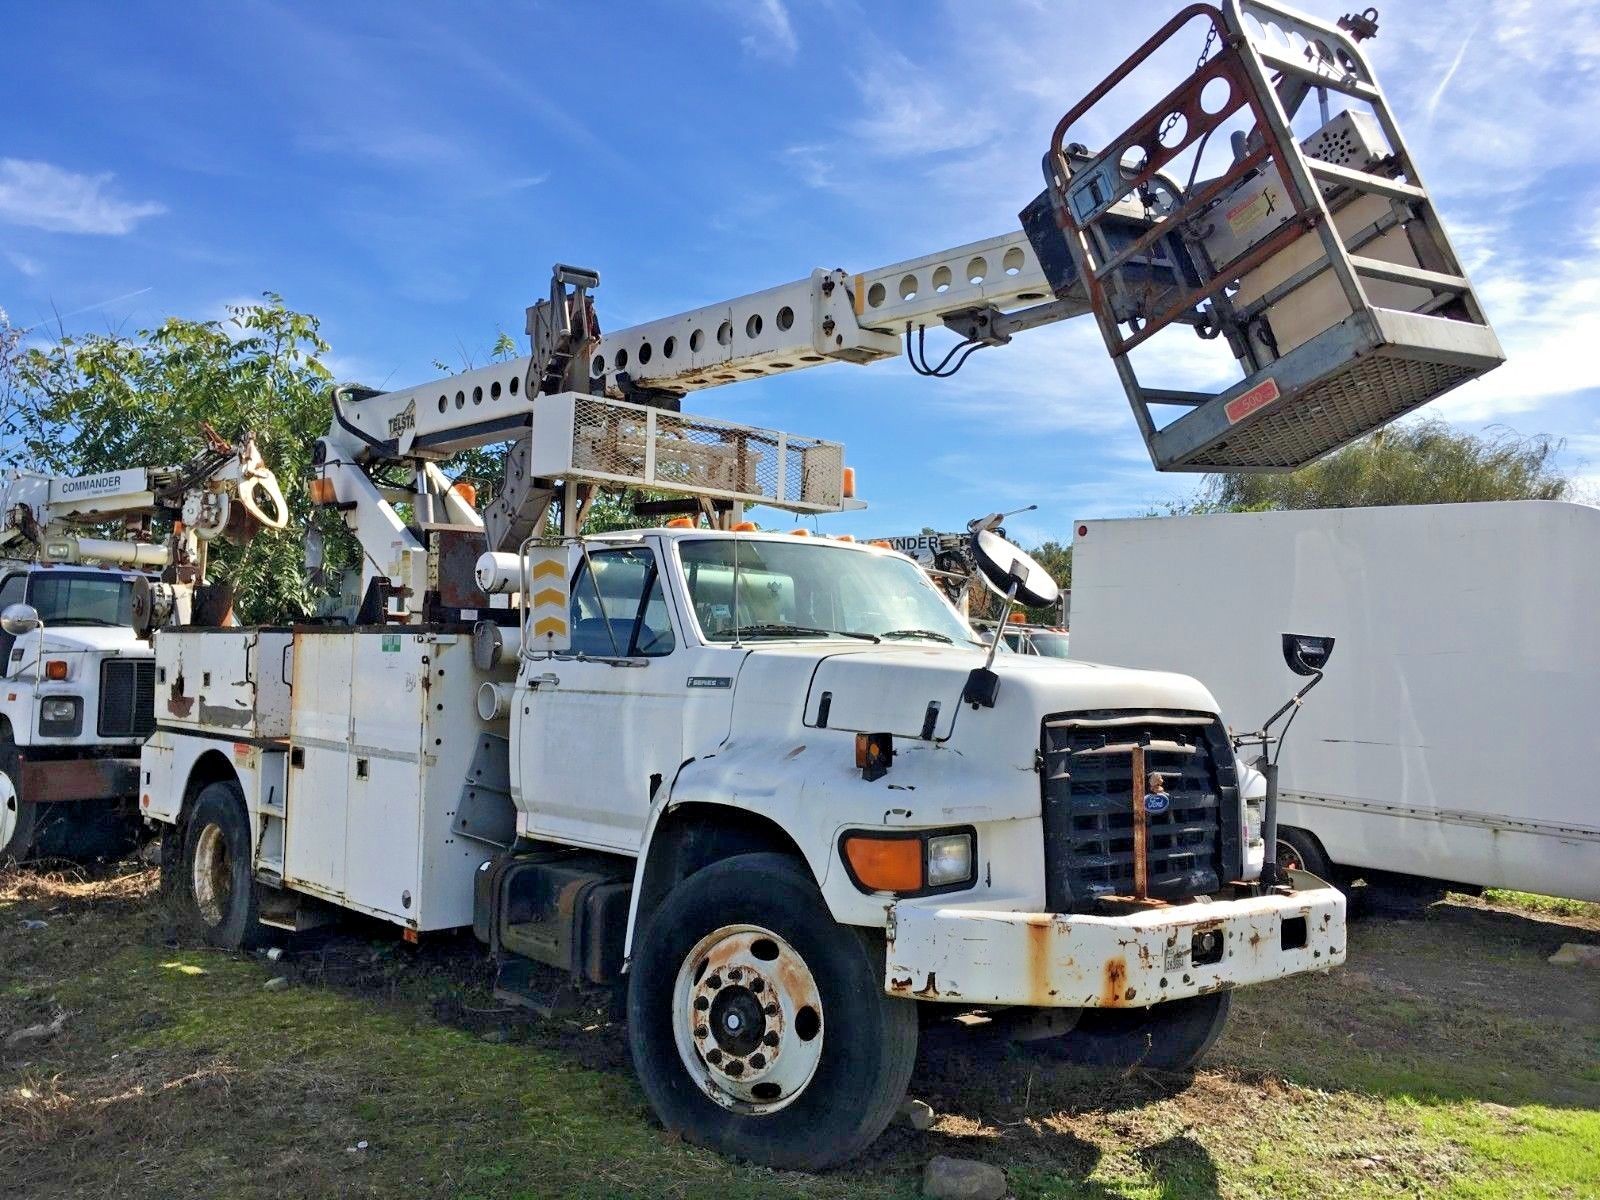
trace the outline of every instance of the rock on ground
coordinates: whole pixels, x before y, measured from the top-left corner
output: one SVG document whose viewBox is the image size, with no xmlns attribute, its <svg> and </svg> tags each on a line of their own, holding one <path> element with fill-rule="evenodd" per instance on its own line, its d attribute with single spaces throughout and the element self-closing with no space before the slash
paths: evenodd
<svg viewBox="0 0 1600 1200">
<path fill-rule="evenodd" d="M 927 1163 L 924 1171 L 922 1191 L 927 1200 L 1002 1200 L 1007 1190 L 1006 1176 L 1002 1170 L 986 1163 L 937 1155 Z"/>
<path fill-rule="evenodd" d="M 900 1107 L 898 1114 L 899 1118 L 913 1129 L 919 1131 L 925 1131 L 931 1128 L 935 1122 L 936 1116 L 931 1106 L 921 1100 L 907 1099 Z"/>
<path fill-rule="evenodd" d="M 1595 967 L 1600 967 L 1600 945 L 1592 945 L 1568 943 L 1562 945 L 1558 951 L 1548 959 L 1549 963 L 1560 965 L 1577 965 Z"/>
</svg>

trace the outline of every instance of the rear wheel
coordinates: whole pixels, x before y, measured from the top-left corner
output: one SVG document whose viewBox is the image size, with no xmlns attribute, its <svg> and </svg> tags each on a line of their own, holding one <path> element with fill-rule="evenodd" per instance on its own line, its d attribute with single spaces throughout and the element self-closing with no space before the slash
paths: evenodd
<svg viewBox="0 0 1600 1200">
<path fill-rule="evenodd" d="M 835 923 L 807 870 L 788 857 L 766 853 L 736 856 L 705 868 L 674 888 L 637 939 L 628 984 L 628 1036 L 640 1082 L 667 1128 L 698 1144 L 773 1167 L 815 1171 L 859 1154 L 885 1128 L 903 1098 L 914 1061 L 917 1038 L 916 1004 L 884 995 L 881 949 L 861 931 Z"/>
<path fill-rule="evenodd" d="M 251 841 L 243 794 L 232 781 L 219 781 L 206 785 L 199 793 L 185 827 L 176 880 L 183 922 L 212 945 L 233 951 L 252 944 L 262 935 L 251 857 Z"/>
<path fill-rule="evenodd" d="M 1074 1027 L 1062 1036 L 1021 1042 L 1023 1050 L 1082 1067 L 1115 1069 L 1144 1068 L 1177 1072 L 1191 1070 L 1220 1037 L 1231 1007 L 1231 992 L 1220 992 L 1161 1003 L 1145 1009 L 1083 1009 Z"/>
<path fill-rule="evenodd" d="M 1334 867 L 1315 836 L 1308 831 L 1293 826 L 1280 826 L 1277 835 L 1277 863 L 1280 868 L 1303 870 L 1329 883 L 1334 883 Z"/>
</svg>

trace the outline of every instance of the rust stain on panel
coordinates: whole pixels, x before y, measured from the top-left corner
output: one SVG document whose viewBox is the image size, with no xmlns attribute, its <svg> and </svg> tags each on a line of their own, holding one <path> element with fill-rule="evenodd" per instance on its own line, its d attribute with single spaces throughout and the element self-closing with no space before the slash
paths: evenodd
<svg viewBox="0 0 1600 1200">
<path fill-rule="evenodd" d="M 1127 978 L 1127 969 L 1126 960 L 1120 956 L 1107 961 L 1104 971 L 1104 986 L 1099 1000 L 1104 1007 L 1121 1007 L 1125 1001 L 1124 988 Z"/>
</svg>

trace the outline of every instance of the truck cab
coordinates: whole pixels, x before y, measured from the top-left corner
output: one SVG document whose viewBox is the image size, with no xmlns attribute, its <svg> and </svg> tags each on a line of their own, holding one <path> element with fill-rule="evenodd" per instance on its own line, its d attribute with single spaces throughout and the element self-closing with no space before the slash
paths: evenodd
<svg viewBox="0 0 1600 1200">
<path fill-rule="evenodd" d="M 1188 1068 L 1219 1035 L 1234 987 L 1335 966 L 1344 960 L 1343 896 L 1305 873 L 1262 886 L 1261 780 L 1238 762 L 1212 696 L 1193 678 L 1014 654 L 996 657 L 913 560 L 891 550 L 825 538 L 695 527 L 657 529 L 526 545 L 504 571 L 527 603 L 516 609 L 479 609 L 477 624 L 162 631 L 156 638 L 159 727 L 142 754 L 144 812 L 168 830 L 162 853 L 193 925 L 219 945 L 243 945 L 267 925 L 300 929 L 333 906 L 369 913 L 417 935 L 471 924 L 498 964 L 498 995 L 537 1006 L 536 964 L 627 991 L 630 1043 L 644 1088 L 669 1126 L 725 1150 L 777 1164 L 821 1166 L 859 1151 L 886 1123 L 908 1082 L 921 1010 L 997 1014 L 1079 1062 Z"/>
<path fill-rule="evenodd" d="M 134 627 L 135 594 L 143 575 L 122 569 L 27 562 L 0 562 L 0 614 L 8 615 L 0 630 L 0 861 L 53 856 L 90 857 L 119 853 L 130 845 L 139 825 L 136 805 L 139 746 L 154 727 L 152 707 L 153 656 L 150 644 Z"/>
</svg>

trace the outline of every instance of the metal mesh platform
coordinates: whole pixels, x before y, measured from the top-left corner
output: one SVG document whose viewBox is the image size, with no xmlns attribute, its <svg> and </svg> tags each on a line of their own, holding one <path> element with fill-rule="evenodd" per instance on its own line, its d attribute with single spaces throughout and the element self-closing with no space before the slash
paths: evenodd
<svg viewBox="0 0 1600 1200">
<path fill-rule="evenodd" d="M 534 410 L 536 457 L 532 472 L 538 476 L 643 488 L 804 511 L 835 511 L 843 507 L 844 453 L 839 443 L 590 395 L 566 393 L 540 398 Z"/>
<path fill-rule="evenodd" d="M 1293 470 L 1418 408 L 1479 372 L 1470 367 L 1373 355 L 1300 392 L 1291 403 L 1234 427 L 1227 436 L 1176 464 L 1175 469 L 1236 472 Z"/>
</svg>

